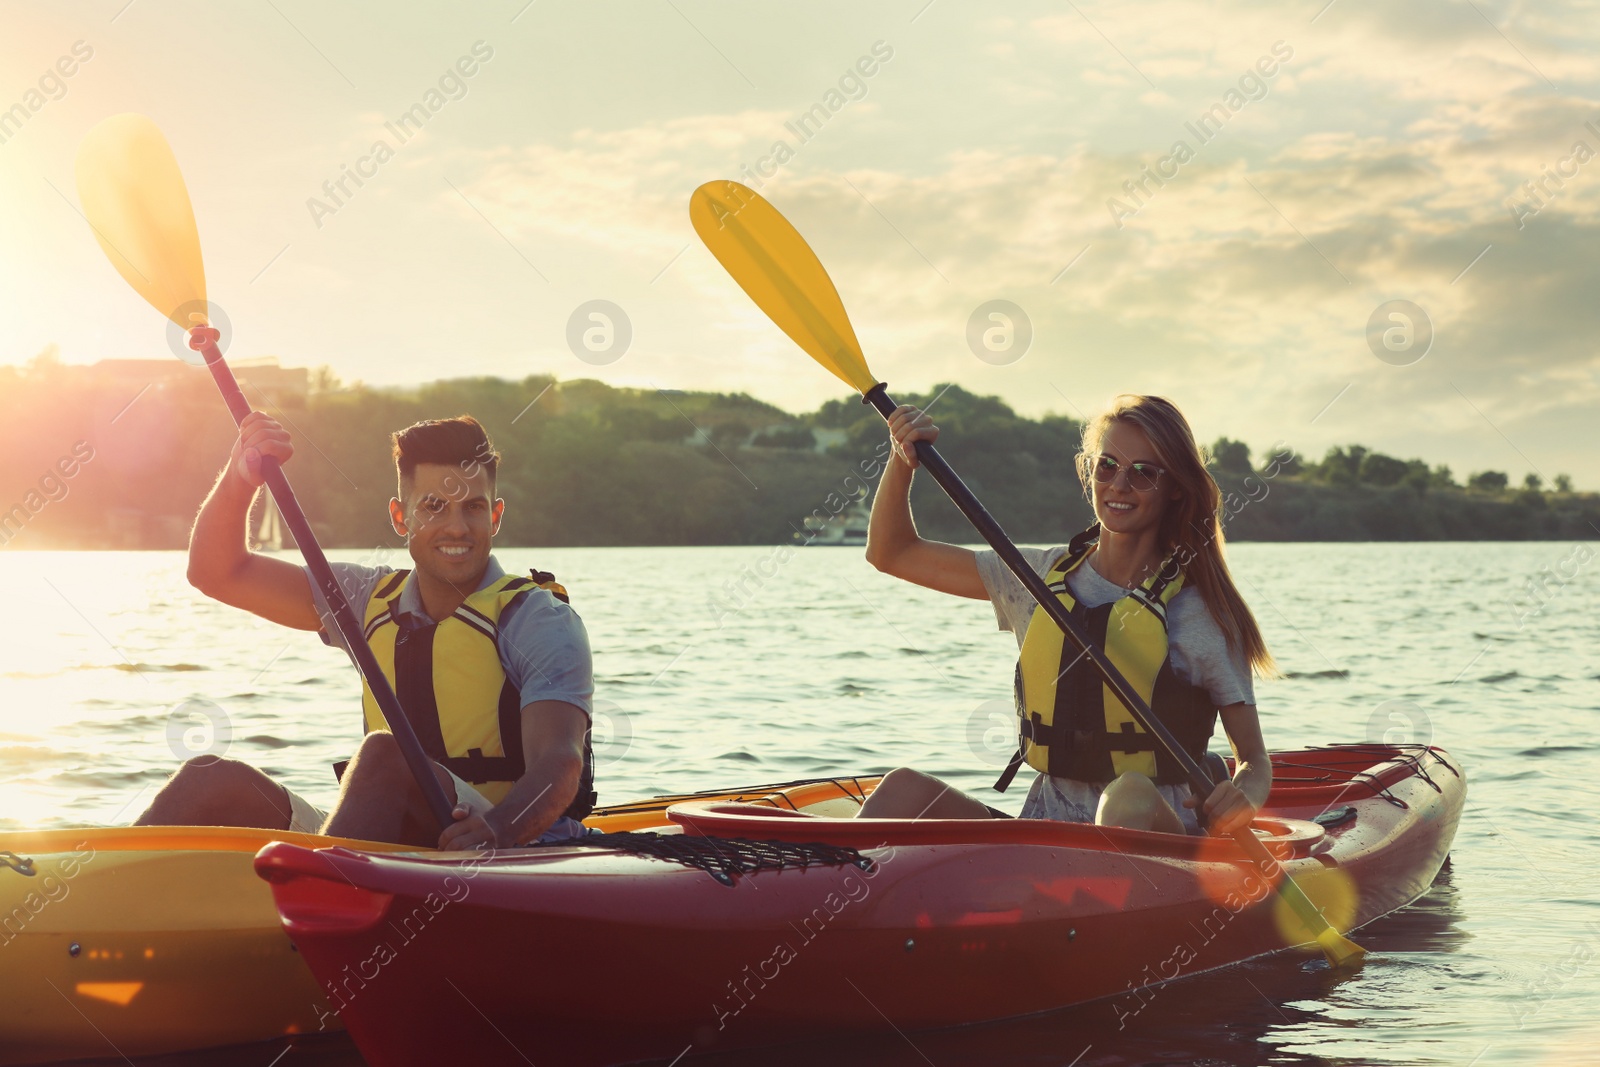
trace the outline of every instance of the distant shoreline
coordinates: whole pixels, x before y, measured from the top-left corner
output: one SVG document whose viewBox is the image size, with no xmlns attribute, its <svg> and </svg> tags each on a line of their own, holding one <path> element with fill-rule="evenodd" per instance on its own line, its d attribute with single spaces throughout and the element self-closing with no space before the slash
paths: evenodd
<svg viewBox="0 0 1600 1067">
<path fill-rule="evenodd" d="M 1587 540 L 1582 538 L 1531 538 L 1462 540 L 1458 539 L 1324 540 L 1261 540 L 1232 537 L 1226 542 L 1230 545 L 1377 545 L 1424 544 L 1444 546 L 1480 544 L 1532 544 L 1569 545 Z M 772 548 L 772 544 L 750 543 L 601 545 L 587 544 L 516 545 L 496 543 L 492 551 L 562 551 L 574 549 L 624 552 L 645 549 L 753 549 Z M 183 555 L 185 548 L 128 548 L 97 546 L 44 546 L 24 547 L 12 546 L 0 547 L 0 558 L 8 554 L 120 552 Z M 1067 544 L 1070 534 L 1057 539 L 1014 539 L 1020 547 L 1043 547 Z M 371 546 L 330 544 L 321 546 L 326 553 L 371 552 Z M 810 546 L 794 545 L 797 550 L 802 547 L 826 549 L 841 555 L 863 552 L 859 546 L 816 545 Z M 403 565 L 407 557 L 403 546 L 393 547 L 388 565 Z M 270 550 L 256 549 L 264 554 L 279 557 L 297 556 L 299 551 L 291 547 Z M 949 542 L 975 550 L 986 550 L 989 546 L 982 542 Z M 1600 543 L 1600 536 L 1586 539 Z"/>
<path fill-rule="evenodd" d="M 599 547 L 785 545 L 846 521 L 856 528 L 888 457 L 887 433 L 878 414 L 849 397 L 797 415 L 746 395 L 616 388 L 593 380 L 475 378 L 440 381 L 409 390 L 342 386 L 325 370 L 289 369 L 266 360 L 234 368 L 252 401 L 292 430 L 299 446 L 286 471 L 321 543 L 385 551 L 395 540 L 384 505 L 395 490 L 389 433 L 420 419 L 471 412 L 488 428 L 501 454 L 497 489 L 507 502 L 501 538 L 531 546 Z M 196 511 L 235 441 L 236 430 L 208 382 L 177 361 L 106 360 L 91 367 L 65 366 L 42 358 L 24 370 L 0 367 L 0 549 L 183 549 Z M 1519 487 L 1504 472 L 1478 471 L 1458 479 L 1447 467 L 1391 457 L 1352 443 L 1313 461 L 1281 443 L 1262 453 L 1224 436 L 1209 447 L 1227 537 L 1242 543 L 1589 541 L 1600 535 L 1600 494 L 1574 492 L 1567 476 L 1554 473 L 1551 487 L 1531 473 Z M 1015 541 L 1062 545 L 1092 520 L 1073 462 L 1084 424 L 1067 416 L 1020 417 L 1002 401 L 950 385 L 902 400 L 932 407 L 941 429 L 940 449 Z M 946 542 L 968 542 L 973 529 L 930 479 L 918 478 L 911 495 L 922 535 Z M 270 506 L 258 503 L 252 534 L 264 545 L 288 544 Z"/>
</svg>

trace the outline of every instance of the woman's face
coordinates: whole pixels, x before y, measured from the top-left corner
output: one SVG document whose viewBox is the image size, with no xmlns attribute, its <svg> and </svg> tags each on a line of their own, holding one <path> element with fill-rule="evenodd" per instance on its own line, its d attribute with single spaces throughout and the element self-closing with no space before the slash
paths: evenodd
<svg viewBox="0 0 1600 1067">
<path fill-rule="evenodd" d="M 1104 529 L 1128 535 L 1157 530 L 1167 507 L 1181 495 L 1170 472 L 1158 474 L 1150 486 L 1151 470 L 1135 471 L 1132 465 L 1141 464 L 1148 468 L 1163 467 L 1145 431 L 1133 423 L 1118 420 L 1111 423 L 1101 442 L 1099 453 L 1091 458 L 1091 481 L 1095 514 Z"/>
</svg>

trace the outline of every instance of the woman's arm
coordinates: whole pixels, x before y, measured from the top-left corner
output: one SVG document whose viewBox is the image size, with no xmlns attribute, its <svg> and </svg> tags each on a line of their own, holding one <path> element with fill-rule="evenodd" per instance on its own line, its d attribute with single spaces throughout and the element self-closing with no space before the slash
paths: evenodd
<svg viewBox="0 0 1600 1067">
<path fill-rule="evenodd" d="M 969 549 L 922 538 L 916 530 L 911 511 L 909 493 L 916 462 L 914 441 L 934 441 L 939 434 L 930 417 L 914 407 L 903 405 L 896 409 L 889 421 L 895 453 L 886 466 L 873 502 L 865 557 L 877 570 L 934 590 L 974 599 L 990 598 L 979 573 L 975 553 Z"/>
<path fill-rule="evenodd" d="M 1202 805 L 1212 832 L 1221 836 L 1246 827 L 1265 803 L 1272 785 L 1272 766 L 1261 732 L 1256 706 L 1252 704 L 1236 703 L 1220 709 L 1220 717 L 1235 756 L 1236 766 L 1232 780 L 1218 783 Z M 1196 806 L 1198 801 L 1192 796 L 1185 805 Z"/>
<path fill-rule="evenodd" d="M 1220 717 L 1236 759 L 1236 768 L 1232 780 L 1257 811 L 1264 805 L 1271 788 L 1273 775 L 1271 762 L 1261 731 L 1256 707 L 1252 704 L 1239 703 L 1220 709 Z"/>
</svg>

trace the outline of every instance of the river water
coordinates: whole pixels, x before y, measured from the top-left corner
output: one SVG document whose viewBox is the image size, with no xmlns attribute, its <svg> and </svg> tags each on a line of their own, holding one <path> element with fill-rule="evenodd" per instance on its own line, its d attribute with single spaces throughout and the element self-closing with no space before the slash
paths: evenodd
<svg viewBox="0 0 1600 1067">
<path fill-rule="evenodd" d="M 1592 544 L 1236 544 L 1230 562 L 1286 677 L 1257 684 L 1264 733 L 1274 749 L 1363 740 L 1431 741 L 1449 750 L 1472 782 L 1452 861 L 1427 897 L 1357 934 L 1372 956 L 1358 976 L 1340 981 L 1298 958 L 1259 961 L 1171 985 L 1124 1031 L 1107 1002 L 980 1028 L 818 1044 L 711 1062 L 979 1065 L 1286 1064 L 1467 1065 L 1600 1062 L 1600 896 L 1590 864 L 1599 857 L 1593 812 L 1600 809 L 1600 581 Z M 501 550 L 506 569 L 553 569 L 588 626 L 597 669 L 597 752 L 601 803 L 652 794 L 916 765 L 1015 813 L 1026 791 L 1020 784 L 998 800 L 986 788 L 1010 749 L 1009 687 L 1016 648 L 985 604 L 937 595 L 876 574 L 854 549 L 714 548 Z M 208 745 L 257 764 L 306 796 L 330 801 L 336 786 L 328 765 L 347 756 L 359 734 L 359 681 L 346 659 L 317 640 L 202 599 L 184 583 L 181 553 L 30 553 L 0 552 L 0 589 L 11 606 L 0 656 L 0 829 L 130 822 L 184 755 Z M 355 1049 L 343 1040 L 294 1050 L 294 1063 L 360 1064 Z M 252 1054 L 169 1058 L 171 1064 L 268 1062 Z M 405 563 L 403 552 L 333 552 L 334 558 Z"/>
</svg>

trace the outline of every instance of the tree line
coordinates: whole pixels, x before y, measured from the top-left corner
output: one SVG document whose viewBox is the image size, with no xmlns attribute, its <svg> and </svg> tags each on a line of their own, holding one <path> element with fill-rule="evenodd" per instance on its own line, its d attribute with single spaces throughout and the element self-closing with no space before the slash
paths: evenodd
<svg viewBox="0 0 1600 1067">
<path fill-rule="evenodd" d="M 793 414 L 748 395 L 621 388 L 590 380 L 463 378 L 406 388 L 343 387 L 322 370 L 304 396 L 250 397 L 291 429 L 298 446 L 287 472 L 308 515 L 327 546 L 368 547 L 397 544 L 383 505 L 395 491 L 388 436 L 413 421 L 470 412 L 486 425 L 503 457 L 497 486 L 507 505 L 500 541 L 511 546 L 781 544 L 870 495 L 886 452 L 883 421 L 855 399 L 829 401 L 812 413 Z M 24 368 L 0 367 L 0 546 L 180 548 L 194 514 L 230 450 L 234 429 L 204 370 L 184 368 L 133 393 L 125 377 L 41 359 Z M 1514 487 L 1504 472 L 1480 471 L 1457 481 L 1448 468 L 1345 444 L 1312 461 L 1283 445 L 1255 455 L 1243 442 L 1221 437 L 1208 450 L 1224 499 L 1227 536 L 1246 540 L 1581 539 L 1600 527 L 1600 496 L 1575 492 L 1564 474 L 1547 487 L 1532 476 Z M 1072 417 L 1022 418 L 1001 400 L 942 384 L 905 402 L 929 407 L 942 429 L 941 450 L 1014 539 L 1032 543 L 1062 543 L 1092 518 L 1073 465 L 1084 427 Z M 975 534 L 929 478 L 919 478 L 912 492 L 920 530 L 932 538 L 970 543 Z M 73 475 L 40 492 L 41 473 L 61 469 L 77 448 Z"/>
</svg>

